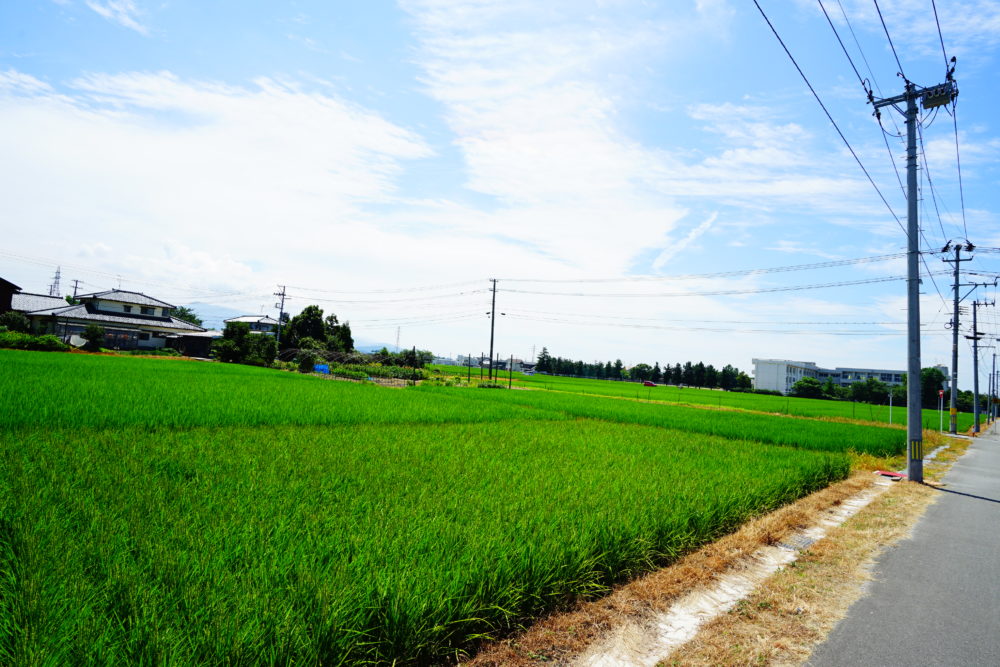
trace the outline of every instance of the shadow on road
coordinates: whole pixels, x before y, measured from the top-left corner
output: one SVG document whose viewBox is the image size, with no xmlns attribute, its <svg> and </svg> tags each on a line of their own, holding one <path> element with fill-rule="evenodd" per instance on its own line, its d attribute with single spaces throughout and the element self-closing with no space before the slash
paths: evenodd
<svg viewBox="0 0 1000 667">
<path fill-rule="evenodd" d="M 957 491 L 939 487 L 931 487 L 938 491 L 967 497 L 971 498 L 1000 504 L 1000 500 L 976 495 Z"/>
</svg>

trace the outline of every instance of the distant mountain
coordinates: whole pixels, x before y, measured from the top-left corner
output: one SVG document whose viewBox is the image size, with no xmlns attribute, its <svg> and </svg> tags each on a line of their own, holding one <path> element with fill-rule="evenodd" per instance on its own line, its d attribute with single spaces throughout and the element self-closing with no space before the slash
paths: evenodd
<svg viewBox="0 0 1000 667">
<path fill-rule="evenodd" d="M 184 304 L 189 308 L 199 317 L 203 320 L 203 327 L 207 329 L 220 330 L 225 328 L 224 320 L 243 315 L 254 314 L 243 311 L 207 303 L 195 302 L 196 303 Z"/>
<path fill-rule="evenodd" d="M 378 351 L 384 347 L 390 351 L 395 351 L 395 347 L 394 344 L 380 342 L 364 341 L 366 340 L 355 339 L 355 349 L 361 352 L 370 353 Z"/>
</svg>

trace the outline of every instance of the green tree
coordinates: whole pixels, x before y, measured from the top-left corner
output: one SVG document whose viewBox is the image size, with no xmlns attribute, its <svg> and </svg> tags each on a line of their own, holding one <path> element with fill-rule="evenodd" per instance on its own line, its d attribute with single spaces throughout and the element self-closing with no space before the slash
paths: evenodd
<svg viewBox="0 0 1000 667">
<path fill-rule="evenodd" d="M 191 308 L 184 306 L 173 308 L 172 313 L 173 317 L 186 321 L 200 327 L 203 325 L 203 321 Z"/>
<path fill-rule="evenodd" d="M 681 381 L 684 385 L 695 386 L 695 371 L 694 367 L 690 361 L 684 363 L 682 374 Z"/>
<path fill-rule="evenodd" d="M 792 396 L 806 398 L 823 398 L 823 388 L 821 383 L 816 378 L 807 376 L 797 381 L 792 387 L 789 393 Z"/>
<path fill-rule="evenodd" d="M 929 367 L 921 369 L 921 399 L 922 407 L 932 409 L 937 407 L 938 403 L 938 394 L 939 390 L 943 389 L 947 378 L 938 368 Z"/>
<path fill-rule="evenodd" d="M 251 332 L 249 323 L 243 322 L 231 322 L 226 324 L 222 339 L 217 341 L 213 345 L 213 352 L 218 360 L 227 363 L 243 363 L 250 355 L 252 349 Z"/>
<path fill-rule="evenodd" d="M 752 379 L 744 372 L 739 372 L 737 376 L 736 383 L 736 388 L 747 390 L 752 389 Z"/>
<path fill-rule="evenodd" d="M 0 328 L 6 328 L 7 330 L 19 333 L 30 333 L 31 325 L 27 317 L 22 313 L 15 311 L 8 311 L 0 315 Z"/>
<path fill-rule="evenodd" d="M 712 365 L 710 364 L 705 367 L 704 386 L 712 389 L 718 385 L 719 375 L 718 370 Z"/>
<path fill-rule="evenodd" d="M 728 364 L 720 371 L 719 378 L 719 386 L 723 389 L 727 391 L 735 387 L 738 372 L 736 368 Z"/>
<path fill-rule="evenodd" d="M 338 353 L 350 353 L 354 348 L 354 342 L 349 322 L 340 323 L 336 315 L 332 314 L 325 318 L 324 323 L 326 338 L 326 349 L 331 352 Z"/>
<path fill-rule="evenodd" d="M 537 358 L 536 365 L 536 371 L 547 373 L 551 372 L 552 366 L 552 359 L 546 347 L 543 347 Z"/>
<path fill-rule="evenodd" d="M 304 308 L 302 312 L 291 318 L 283 333 L 282 344 L 287 348 L 299 348 L 301 339 L 310 338 L 321 342 L 321 347 L 325 346 L 327 334 L 322 309 L 315 305 L 309 305 Z"/>
<path fill-rule="evenodd" d="M 658 362 L 655 362 L 649 379 L 655 383 L 660 383 L 662 379 L 662 372 Z"/>
<path fill-rule="evenodd" d="M 277 343 L 274 337 L 266 334 L 252 333 L 248 322 L 231 322 L 226 325 L 222 339 L 215 342 L 213 349 L 216 358 L 221 362 L 270 366 L 273 362 L 277 353 Z"/>
<path fill-rule="evenodd" d="M 87 342 L 82 348 L 89 351 L 98 351 L 104 342 L 106 334 L 104 328 L 96 324 L 88 324 L 80 336 Z"/>
<path fill-rule="evenodd" d="M 629 371 L 630 378 L 633 380 L 642 381 L 648 380 L 653 370 L 647 363 L 640 363 L 632 367 Z"/>
</svg>

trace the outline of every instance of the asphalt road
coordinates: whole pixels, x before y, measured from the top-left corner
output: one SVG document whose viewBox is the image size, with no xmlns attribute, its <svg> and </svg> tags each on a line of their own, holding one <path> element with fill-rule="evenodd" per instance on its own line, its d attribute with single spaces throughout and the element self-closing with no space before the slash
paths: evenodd
<svg viewBox="0 0 1000 667">
<path fill-rule="evenodd" d="M 866 596 L 855 603 L 824 644 L 819 646 L 807 664 L 815 667 L 923 665 L 946 666 L 1000 666 L 1000 439 L 995 424 L 990 433 L 981 435 L 945 476 L 940 498 L 931 505 L 915 527 L 912 535 L 884 553 L 874 567 L 874 579 Z"/>
</svg>

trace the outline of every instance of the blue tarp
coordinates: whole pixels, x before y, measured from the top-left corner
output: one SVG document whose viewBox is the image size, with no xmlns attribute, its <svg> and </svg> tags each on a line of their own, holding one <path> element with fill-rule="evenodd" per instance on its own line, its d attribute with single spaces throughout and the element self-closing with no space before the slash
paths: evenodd
<svg viewBox="0 0 1000 667">
<path fill-rule="evenodd" d="M 325 364 L 314 364 L 314 372 L 330 374 L 329 365 Z"/>
</svg>

